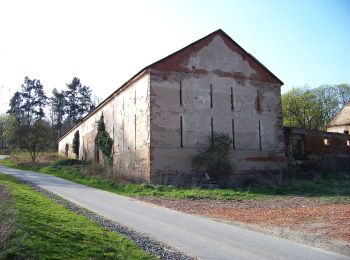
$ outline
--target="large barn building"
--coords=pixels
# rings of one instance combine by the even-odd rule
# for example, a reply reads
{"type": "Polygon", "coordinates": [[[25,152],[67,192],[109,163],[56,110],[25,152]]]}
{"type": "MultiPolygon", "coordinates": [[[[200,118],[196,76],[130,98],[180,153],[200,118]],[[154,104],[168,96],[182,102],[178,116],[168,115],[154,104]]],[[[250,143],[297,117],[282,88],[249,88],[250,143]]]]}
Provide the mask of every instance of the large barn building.
{"type": "Polygon", "coordinates": [[[97,122],[103,112],[107,130],[113,140],[113,174],[152,183],[181,184],[192,171],[191,158],[202,148],[210,145],[210,138],[214,132],[227,133],[233,140],[231,158],[234,174],[256,174],[280,168],[286,163],[281,103],[281,87],[283,83],[263,65],[220,29],[166,57],[144,68],[114,92],[60,139],[58,152],[69,157],[75,157],[72,151],[72,142],[75,132],[79,131],[80,137],[79,157],[97,163],[104,163],[94,141],[97,131],[97,122]]]}

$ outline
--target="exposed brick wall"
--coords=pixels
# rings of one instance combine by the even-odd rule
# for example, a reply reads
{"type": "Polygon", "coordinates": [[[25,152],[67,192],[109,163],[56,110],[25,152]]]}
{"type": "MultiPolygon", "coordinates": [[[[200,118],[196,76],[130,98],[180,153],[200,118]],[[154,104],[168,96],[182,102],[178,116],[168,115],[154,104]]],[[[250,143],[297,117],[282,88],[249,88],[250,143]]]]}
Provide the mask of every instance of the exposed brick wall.
{"type": "Polygon", "coordinates": [[[293,138],[302,140],[303,157],[302,160],[297,160],[301,163],[313,163],[313,166],[325,170],[329,168],[333,169],[342,168],[346,169],[350,168],[350,146],[348,146],[348,142],[350,142],[350,136],[345,134],[305,129],[285,127],[285,140],[286,154],[291,161],[296,161],[292,155],[292,148],[291,141],[293,138]],[[328,144],[323,143],[326,137],[328,140],[328,144]]]}

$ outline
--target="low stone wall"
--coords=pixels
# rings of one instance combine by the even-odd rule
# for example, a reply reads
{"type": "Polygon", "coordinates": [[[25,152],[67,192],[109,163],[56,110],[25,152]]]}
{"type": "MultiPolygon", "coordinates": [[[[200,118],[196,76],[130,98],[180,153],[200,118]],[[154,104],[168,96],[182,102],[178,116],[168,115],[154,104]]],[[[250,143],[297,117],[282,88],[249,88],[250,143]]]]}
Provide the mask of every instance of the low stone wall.
{"type": "Polygon", "coordinates": [[[285,127],[285,152],[290,162],[295,164],[304,165],[308,167],[323,170],[330,170],[334,171],[341,170],[350,170],[350,135],[315,130],[285,127]]]}

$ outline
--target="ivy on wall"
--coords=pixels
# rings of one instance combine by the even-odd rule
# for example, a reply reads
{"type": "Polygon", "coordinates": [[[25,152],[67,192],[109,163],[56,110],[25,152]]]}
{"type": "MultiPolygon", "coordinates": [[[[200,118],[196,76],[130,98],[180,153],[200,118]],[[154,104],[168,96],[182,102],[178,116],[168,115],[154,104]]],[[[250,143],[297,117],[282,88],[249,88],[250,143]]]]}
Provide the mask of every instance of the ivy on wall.
{"type": "Polygon", "coordinates": [[[98,122],[97,123],[97,134],[95,138],[95,143],[97,146],[102,152],[104,159],[108,166],[111,166],[113,162],[112,149],[113,143],[113,139],[111,138],[106,130],[103,113],[102,113],[100,118],[98,122]]]}

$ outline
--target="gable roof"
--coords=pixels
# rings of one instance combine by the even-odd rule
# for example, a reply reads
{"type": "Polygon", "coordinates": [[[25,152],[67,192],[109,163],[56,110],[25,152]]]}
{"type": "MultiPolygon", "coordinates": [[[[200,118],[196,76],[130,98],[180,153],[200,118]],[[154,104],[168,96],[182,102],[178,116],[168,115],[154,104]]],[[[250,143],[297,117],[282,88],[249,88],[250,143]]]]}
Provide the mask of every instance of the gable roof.
{"type": "Polygon", "coordinates": [[[350,125],[350,102],[348,102],[338,113],[332,120],[328,125],[328,127],[337,126],[339,126],[350,125]]]}
{"type": "MultiPolygon", "coordinates": [[[[285,84],[252,55],[246,51],[229,36],[221,29],[219,29],[196,41],[173,53],[151,64],[144,69],[150,68],[160,70],[170,71],[195,72],[195,70],[185,69],[182,66],[180,69],[180,64],[184,59],[189,58],[190,55],[198,51],[205,46],[208,45],[213,38],[218,35],[221,36],[225,43],[232,51],[236,52],[242,56],[244,60],[248,62],[257,72],[253,77],[248,79],[259,81],[278,84],[281,85],[285,84]]],[[[243,77],[237,74],[232,76],[236,78],[241,78],[243,77]]],[[[228,76],[230,74],[225,74],[228,76]]]]}
{"type": "MultiPolygon", "coordinates": [[[[226,44],[230,46],[233,50],[238,52],[246,60],[259,72],[260,77],[250,79],[254,80],[273,83],[281,85],[285,84],[270,71],[260,62],[252,55],[246,51],[229,36],[221,29],[219,29],[198,40],[171,54],[145,67],[138,72],[113,92],[105,99],[93,110],[83,117],[78,123],[68,130],[66,134],[59,139],[61,140],[67,135],[76,127],[78,126],[89,117],[96,112],[115,95],[126,87],[132,82],[138,78],[142,76],[151,69],[162,70],[169,70],[169,66],[166,65],[170,63],[170,71],[177,71],[176,64],[174,67],[174,62],[176,63],[177,56],[180,56],[184,54],[188,56],[189,55],[202,47],[202,44],[206,44],[217,35],[220,35],[224,39],[226,44]]],[[[241,75],[237,74],[238,75],[228,75],[237,78],[241,78],[241,75]]],[[[187,71],[192,73],[193,71],[187,71]]]]}

